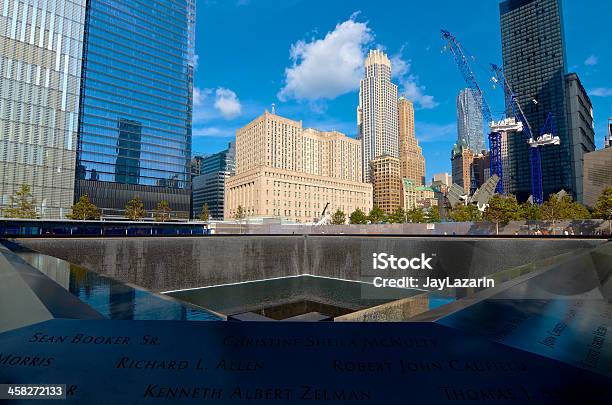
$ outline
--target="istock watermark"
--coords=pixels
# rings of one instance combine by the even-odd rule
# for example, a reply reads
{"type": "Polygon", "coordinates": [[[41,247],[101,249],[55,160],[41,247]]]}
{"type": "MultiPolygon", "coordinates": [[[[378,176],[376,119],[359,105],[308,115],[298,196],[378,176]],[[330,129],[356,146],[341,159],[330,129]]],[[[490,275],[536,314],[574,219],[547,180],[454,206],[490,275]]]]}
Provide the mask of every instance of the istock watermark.
{"type": "MultiPolygon", "coordinates": [[[[424,277],[413,275],[402,277],[396,277],[392,278],[381,276],[374,276],[372,280],[374,287],[381,288],[387,287],[392,288],[422,289],[431,290],[443,290],[449,288],[491,288],[495,286],[494,279],[487,277],[474,278],[430,277],[424,277]]],[[[393,254],[382,252],[382,253],[372,253],[372,269],[375,273],[382,270],[396,270],[417,271],[421,270],[434,271],[433,262],[436,254],[428,255],[422,252],[420,255],[412,257],[398,257],[393,254]]]]}
{"type": "Polygon", "coordinates": [[[433,257],[427,257],[425,253],[422,253],[420,257],[407,258],[403,257],[397,258],[393,254],[389,255],[388,253],[373,253],[373,269],[376,270],[396,269],[405,270],[409,269],[418,270],[434,270],[430,264],[433,257]]]}

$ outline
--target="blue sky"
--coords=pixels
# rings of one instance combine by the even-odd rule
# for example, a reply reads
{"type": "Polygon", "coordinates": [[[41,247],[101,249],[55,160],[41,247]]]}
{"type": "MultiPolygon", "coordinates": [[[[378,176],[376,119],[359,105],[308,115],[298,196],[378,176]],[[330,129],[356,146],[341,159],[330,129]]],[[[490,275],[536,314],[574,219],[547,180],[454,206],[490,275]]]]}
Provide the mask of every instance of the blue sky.
{"type": "MultiPolygon", "coordinates": [[[[476,58],[474,68],[493,110],[501,115],[504,95],[490,86],[486,69],[489,61],[501,64],[498,0],[440,0],[432,2],[377,0],[197,0],[196,51],[198,62],[195,78],[194,153],[211,153],[224,149],[235,136],[235,131],[275,104],[279,115],[303,121],[304,126],[325,130],[338,130],[350,136],[356,136],[356,110],[363,57],[369,48],[384,48],[394,63],[394,81],[403,93],[415,101],[416,132],[426,158],[428,180],[435,172],[450,172],[450,151],[456,138],[455,96],[464,84],[450,54],[441,52],[443,45],[439,32],[440,28],[448,29],[458,37],[468,52],[476,58]]],[[[608,117],[612,117],[612,54],[609,41],[612,0],[588,0],[588,7],[583,0],[563,0],[568,69],[578,73],[593,102],[596,122],[596,145],[602,147],[608,117]]]]}

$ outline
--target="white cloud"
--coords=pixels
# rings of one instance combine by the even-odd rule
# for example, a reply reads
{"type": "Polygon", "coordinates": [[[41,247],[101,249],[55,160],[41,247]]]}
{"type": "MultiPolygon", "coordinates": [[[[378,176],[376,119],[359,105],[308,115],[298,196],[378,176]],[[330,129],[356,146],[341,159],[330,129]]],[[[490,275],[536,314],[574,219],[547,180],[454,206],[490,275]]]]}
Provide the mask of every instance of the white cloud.
{"type": "Polygon", "coordinates": [[[392,68],[392,78],[397,79],[402,79],[405,75],[409,73],[411,66],[411,61],[406,61],[402,59],[402,55],[404,47],[402,47],[398,53],[392,56],[390,60],[392,68]]]}
{"type": "Polygon", "coordinates": [[[198,107],[202,105],[203,104],[205,99],[212,93],[212,89],[201,89],[197,87],[194,86],[193,91],[193,103],[194,107],[198,107]]]}
{"type": "Polygon", "coordinates": [[[243,108],[241,103],[236,93],[230,89],[219,87],[215,89],[194,87],[193,92],[193,104],[194,108],[193,121],[196,124],[209,123],[212,121],[220,119],[227,120],[231,120],[241,115],[243,108]]]}
{"type": "Polygon", "coordinates": [[[416,121],[415,124],[415,130],[417,139],[423,143],[447,142],[452,143],[457,139],[457,130],[456,123],[440,124],[421,122],[416,121]]]}
{"type": "Polygon", "coordinates": [[[433,96],[425,94],[426,88],[418,83],[418,77],[411,73],[411,60],[405,60],[403,57],[403,53],[404,47],[402,47],[399,52],[391,57],[392,69],[392,76],[399,81],[399,92],[407,98],[413,101],[419,109],[432,109],[440,105],[435,100],[433,96]]]}
{"type": "MultiPolygon", "coordinates": [[[[360,81],[363,76],[363,66],[368,47],[372,45],[374,34],[367,24],[355,21],[359,13],[355,12],[348,20],[337,25],[333,31],[327,33],[323,39],[312,39],[309,43],[301,39],[291,46],[290,54],[292,62],[292,66],[285,69],[285,84],[278,94],[278,98],[282,101],[293,99],[300,101],[306,100],[312,103],[317,100],[333,99],[343,94],[358,90],[360,81]]],[[[418,76],[411,73],[411,61],[404,59],[402,55],[404,46],[400,51],[391,57],[393,79],[399,81],[399,92],[416,103],[417,108],[426,109],[431,109],[439,106],[433,96],[426,94],[426,88],[419,83],[418,76]]],[[[385,50],[384,45],[376,44],[377,49],[385,50]]]]}
{"type": "Polygon", "coordinates": [[[240,102],[236,93],[229,89],[219,87],[216,89],[214,106],[222,115],[226,119],[232,119],[240,115],[242,111],[242,106],[240,102]]]}
{"type": "Polygon", "coordinates": [[[598,62],[598,58],[597,56],[593,54],[594,55],[590,55],[584,62],[585,65],[589,66],[593,66],[597,64],[598,62]]]}
{"type": "Polygon", "coordinates": [[[607,97],[612,96],[612,88],[606,88],[600,87],[602,88],[598,88],[592,89],[588,92],[589,96],[603,97],[607,97]]]}
{"type": "Polygon", "coordinates": [[[199,55],[194,53],[192,59],[192,65],[195,72],[198,69],[199,65],[199,55]]]}
{"type": "Polygon", "coordinates": [[[327,33],[323,39],[312,39],[311,43],[303,40],[298,41],[291,46],[290,55],[292,62],[292,66],[285,69],[285,86],[278,92],[278,97],[282,102],[291,99],[312,101],[320,99],[333,99],[341,95],[358,89],[360,80],[363,75],[363,65],[367,46],[372,42],[373,36],[371,29],[365,23],[354,21],[358,13],[354,13],[350,19],[337,25],[333,31],[327,33]]]}

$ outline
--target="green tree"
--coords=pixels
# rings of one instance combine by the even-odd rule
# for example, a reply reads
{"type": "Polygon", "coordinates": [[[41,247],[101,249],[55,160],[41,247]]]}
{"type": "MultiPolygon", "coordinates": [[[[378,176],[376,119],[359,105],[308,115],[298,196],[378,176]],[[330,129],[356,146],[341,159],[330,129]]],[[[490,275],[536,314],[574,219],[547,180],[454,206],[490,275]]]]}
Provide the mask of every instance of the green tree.
{"type": "Polygon", "coordinates": [[[374,206],[370,212],[368,216],[368,218],[371,223],[377,223],[384,222],[386,219],[386,215],[384,211],[380,208],[378,206],[374,206]]]}
{"type": "Polygon", "coordinates": [[[437,206],[434,206],[430,207],[427,213],[427,222],[430,223],[439,223],[441,222],[441,218],[439,209],[437,206]]]}
{"type": "Polygon", "coordinates": [[[5,216],[11,218],[35,219],[37,216],[35,207],[36,203],[29,186],[24,184],[20,188],[14,195],[10,197],[10,208],[5,210],[5,216]]]}
{"type": "Polygon", "coordinates": [[[459,222],[467,222],[480,221],[482,217],[481,213],[477,206],[472,204],[465,205],[459,202],[452,210],[449,216],[452,221],[459,222]]]}
{"type": "Polygon", "coordinates": [[[526,220],[542,220],[542,214],[541,205],[535,204],[528,202],[526,202],[520,205],[520,218],[526,220]]]}
{"type": "Polygon", "coordinates": [[[210,217],[209,208],[207,203],[204,203],[202,207],[202,208],[199,219],[202,221],[208,221],[210,217]]]}
{"type": "Polygon", "coordinates": [[[556,222],[565,219],[587,219],[591,217],[587,209],[583,205],[573,201],[570,196],[566,195],[559,199],[556,194],[551,194],[546,202],[545,201],[541,208],[542,214],[542,219],[548,221],[552,221],[553,225],[553,233],[554,235],[556,222]]]}
{"type": "Polygon", "coordinates": [[[365,212],[358,208],[354,211],[354,212],[350,214],[350,224],[366,224],[368,223],[368,219],[365,213],[365,212]]]}
{"type": "Polygon", "coordinates": [[[235,214],[234,215],[234,219],[239,222],[240,230],[240,234],[242,234],[242,220],[246,218],[246,213],[242,206],[240,205],[239,205],[236,210],[235,214]]]}
{"type": "Polygon", "coordinates": [[[588,219],[590,215],[587,209],[581,204],[573,201],[570,196],[566,195],[559,199],[556,194],[551,194],[548,199],[542,206],[542,216],[544,220],[554,221],[566,219],[588,219]]]}
{"type": "Polygon", "coordinates": [[[339,208],[332,216],[330,222],[333,225],[341,225],[345,224],[346,220],[346,214],[342,211],[339,208]]]}
{"type": "Polygon", "coordinates": [[[496,193],[489,201],[488,205],[484,211],[483,218],[486,221],[492,222],[496,224],[496,234],[499,234],[499,224],[506,225],[510,221],[520,219],[520,208],[515,196],[511,195],[504,197],[496,193]]]}
{"type": "Polygon", "coordinates": [[[413,208],[407,212],[407,218],[410,223],[425,223],[426,221],[425,214],[424,214],[422,209],[420,208],[414,207],[416,208],[413,208]]]}
{"type": "Polygon", "coordinates": [[[144,202],[137,196],[128,201],[125,207],[125,213],[126,217],[133,221],[137,221],[143,218],[145,214],[144,202]]]}
{"type": "Polygon", "coordinates": [[[566,197],[570,199],[569,206],[569,210],[566,219],[590,219],[591,215],[588,209],[583,205],[575,201],[571,201],[571,197],[566,197]]]}
{"type": "Polygon", "coordinates": [[[245,219],[246,217],[246,213],[241,205],[239,205],[234,215],[234,219],[239,221],[245,219]]]}
{"type": "Polygon", "coordinates": [[[405,210],[401,207],[398,207],[392,214],[388,216],[388,221],[391,223],[406,223],[406,214],[405,210]]]}
{"type": "Polygon", "coordinates": [[[602,193],[598,199],[595,205],[593,213],[593,217],[601,219],[608,220],[609,224],[609,234],[612,235],[612,187],[607,187],[602,193]]]}
{"type": "Polygon", "coordinates": [[[100,212],[98,208],[91,202],[87,194],[83,194],[79,199],[79,201],[72,206],[72,214],[65,216],[69,219],[78,220],[96,220],[100,218],[100,212]]]}
{"type": "Polygon", "coordinates": [[[555,222],[564,218],[563,206],[561,201],[556,194],[551,194],[547,200],[543,204],[541,208],[542,219],[548,221],[553,221],[553,227],[555,222]]]}
{"type": "Polygon", "coordinates": [[[170,218],[171,209],[168,202],[164,200],[161,200],[157,205],[156,209],[154,213],[154,217],[155,221],[160,222],[165,222],[169,220],[170,218]]]}

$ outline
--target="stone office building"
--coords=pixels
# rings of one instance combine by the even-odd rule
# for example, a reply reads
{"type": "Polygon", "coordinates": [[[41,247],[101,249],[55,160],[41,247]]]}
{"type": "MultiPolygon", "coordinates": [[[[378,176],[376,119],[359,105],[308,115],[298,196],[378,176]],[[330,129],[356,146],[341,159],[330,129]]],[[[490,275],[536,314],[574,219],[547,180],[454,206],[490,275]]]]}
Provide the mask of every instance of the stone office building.
{"type": "Polygon", "coordinates": [[[467,147],[455,145],[451,155],[452,177],[452,182],[462,187],[465,194],[470,194],[471,185],[472,167],[474,159],[474,154],[471,149],[467,148],[467,147]]]}
{"type": "Polygon", "coordinates": [[[403,192],[403,209],[407,212],[415,208],[429,208],[438,206],[438,199],[436,195],[436,191],[431,187],[415,184],[410,179],[402,178],[403,192]]]}
{"type": "Polygon", "coordinates": [[[425,181],[426,166],[424,157],[415,132],[414,109],[413,103],[404,97],[400,97],[398,101],[399,144],[399,154],[401,165],[401,174],[402,178],[408,178],[414,183],[421,185],[425,185],[425,181]]]}
{"type": "MultiPolygon", "coordinates": [[[[583,192],[583,203],[590,207],[594,207],[597,200],[605,188],[612,187],[612,146],[603,149],[584,154],[584,169],[583,192]]],[[[609,138],[612,139],[612,133],[609,138]]]]}
{"type": "Polygon", "coordinates": [[[301,121],[295,121],[266,112],[236,132],[236,175],[225,179],[225,219],[233,219],[240,205],[247,218],[266,217],[280,218],[300,222],[313,222],[320,218],[328,202],[327,213],[332,213],[339,209],[348,214],[359,208],[367,212],[372,208],[372,184],[362,182],[362,161],[361,142],[338,132],[324,132],[312,129],[303,129],[301,121]]]}
{"type": "Polygon", "coordinates": [[[403,198],[402,193],[401,161],[396,157],[387,155],[383,155],[375,159],[370,162],[370,171],[371,181],[374,187],[373,196],[373,204],[388,214],[394,213],[398,208],[402,207],[402,202],[403,198]]]}

